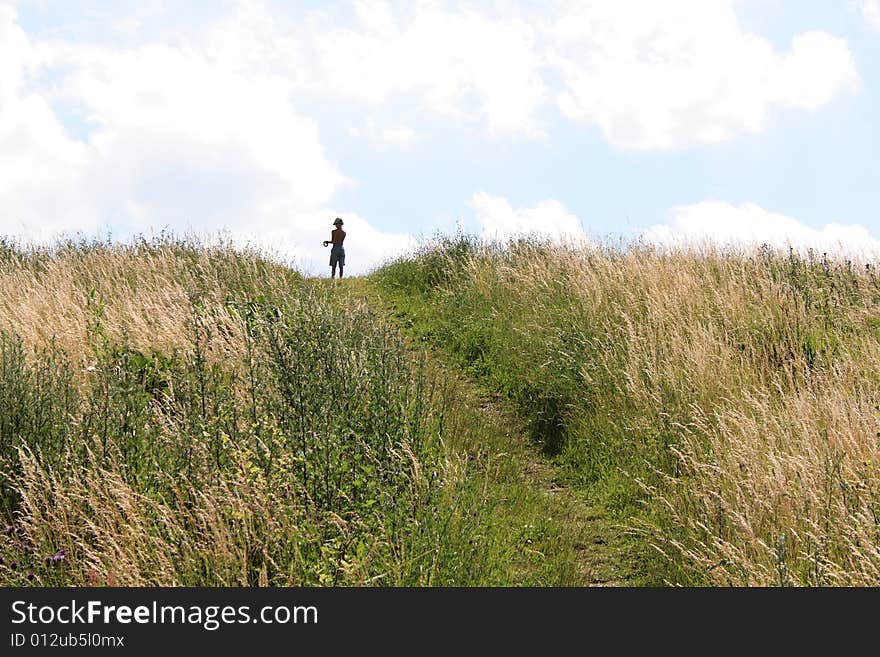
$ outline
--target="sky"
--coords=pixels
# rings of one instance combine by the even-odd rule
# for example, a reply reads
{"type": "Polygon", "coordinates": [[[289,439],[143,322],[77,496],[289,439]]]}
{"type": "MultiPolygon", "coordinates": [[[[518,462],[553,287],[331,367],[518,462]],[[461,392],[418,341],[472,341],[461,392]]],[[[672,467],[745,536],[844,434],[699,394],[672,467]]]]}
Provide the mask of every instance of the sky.
{"type": "Polygon", "coordinates": [[[328,250],[322,247],[336,216],[345,221],[348,274],[362,274],[437,234],[461,230],[492,239],[534,232],[558,241],[638,240],[675,247],[704,242],[789,246],[860,259],[880,259],[880,9],[880,0],[655,0],[339,1],[222,0],[185,3],[157,0],[0,0],[0,234],[24,243],[43,243],[74,234],[124,240],[169,231],[256,245],[309,273],[327,274],[328,250]]]}

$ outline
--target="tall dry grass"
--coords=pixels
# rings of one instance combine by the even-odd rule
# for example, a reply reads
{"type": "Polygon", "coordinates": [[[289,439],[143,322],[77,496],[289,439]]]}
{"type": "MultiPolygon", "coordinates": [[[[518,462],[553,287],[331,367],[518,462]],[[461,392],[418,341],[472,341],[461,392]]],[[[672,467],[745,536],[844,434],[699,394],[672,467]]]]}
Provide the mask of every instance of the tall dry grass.
{"type": "Polygon", "coordinates": [[[515,400],[534,426],[536,440],[571,467],[576,477],[619,509],[624,520],[658,552],[665,581],[684,584],[755,585],[879,585],[880,577],[880,278],[875,267],[764,249],[747,252],[695,251],[661,252],[645,247],[560,247],[527,240],[493,246],[459,238],[390,265],[376,274],[387,288],[413,295],[412,308],[427,338],[439,341],[466,366],[515,400]]]}
{"type": "Polygon", "coordinates": [[[467,487],[461,457],[445,449],[443,390],[425,380],[424,364],[410,354],[400,337],[368,307],[254,253],[163,237],[126,246],[97,243],[69,243],[50,249],[0,248],[0,514],[7,529],[0,534],[0,583],[23,585],[181,585],[402,584],[467,582],[495,576],[500,560],[488,559],[483,570],[473,556],[484,547],[467,541],[488,521],[478,487],[467,487]]]}
{"type": "Polygon", "coordinates": [[[24,247],[0,241],[0,331],[20,336],[28,348],[55,344],[77,362],[90,360],[96,330],[104,331],[103,337],[112,342],[125,340],[141,349],[169,351],[190,343],[194,301],[203,311],[200,318],[213,338],[208,350],[218,358],[242,356],[240,327],[225,320],[224,303],[258,289],[263,297],[281,299],[301,277],[291,269],[272,263],[256,251],[240,251],[222,243],[211,246],[192,238],[161,237],[151,241],[139,240],[125,246],[96,241],[66,242],[50,247],[24,247]]]}

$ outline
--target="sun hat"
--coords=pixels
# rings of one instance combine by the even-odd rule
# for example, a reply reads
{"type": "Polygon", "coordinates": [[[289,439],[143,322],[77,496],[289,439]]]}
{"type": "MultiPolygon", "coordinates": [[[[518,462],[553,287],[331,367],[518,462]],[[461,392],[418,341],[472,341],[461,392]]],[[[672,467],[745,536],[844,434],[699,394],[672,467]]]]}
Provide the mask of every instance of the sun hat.
{"type": "Polygon", "coordinates": [[[333,223],[335,225],[341,225],[343,224],[343,220],[340,218],[336,218],[333,223]]]}

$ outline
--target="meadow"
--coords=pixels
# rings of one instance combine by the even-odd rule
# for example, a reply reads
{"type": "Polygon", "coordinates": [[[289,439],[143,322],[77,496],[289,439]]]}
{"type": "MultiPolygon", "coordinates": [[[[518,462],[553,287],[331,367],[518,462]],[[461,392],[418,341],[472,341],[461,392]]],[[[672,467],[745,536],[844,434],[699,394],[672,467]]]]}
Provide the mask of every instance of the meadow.
{"type": "Polygon", "coordinates": [[[880,278],[876,268],[788,251],[659,250],[643,245],[559,245],[528,238],[498,244],[462,235],[439,238],[363,278],[340,281],[309,279],[263,254],[169,236],[123,244],[74,240],[49,248],[0,243],[0,584],[45,586],[166,585],[247,586],[623,585],[872,586],[880,585],[880,278]]]}
{"type": "Polygon", "coordinates": [[[631,535],[643,569],[664,583],[678,585],[855,586],[880,584],[880,278],[875,265],[830,260],[822,254],[789,251],[696,249],[665,251],[639,244],[558,246],[528,238],[494,245],[463,235],[440,238],[373,274],[377,284],[397,301],[400,321],[518,409],[536,445],[590,501],[602,507],[631,535]]]}
{"type": "Polygon", "coordinates": [[[0,243],[0,474],[0,583],[7,585],[66,586],[110,585],[171,586],[546,584],[571,583],[573,561],[542,497],[510,458],[495,460],[506,434],[458,398],[464,393],[453,377],[434,366],[367,301],[325,281],[310,280],[256,253],[165,236],[124,245],[72,240],[51,249],[0,243]]]}

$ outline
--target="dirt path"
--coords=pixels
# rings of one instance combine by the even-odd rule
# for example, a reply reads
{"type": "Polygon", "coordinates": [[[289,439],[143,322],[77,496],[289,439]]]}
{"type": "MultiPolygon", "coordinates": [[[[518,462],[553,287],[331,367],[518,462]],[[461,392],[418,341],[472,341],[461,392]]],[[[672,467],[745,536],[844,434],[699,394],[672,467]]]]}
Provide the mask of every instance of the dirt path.
{"type": "MultiPolygon", "coordinates": [[[[508,513],[511,531],[522,531],[523,514],[519,508],[528,504],[533,514],[536,503],[553,529],[554,542],[549,546],[573,560],[565,583],[578,586],[628,586],[641,584],[632,552],[632,541],[601,506],[590,502],[585,493],[566,483],[561,469],[543,456],[530,440],[521,420],[506,402],[448,366],[443,354],[429,349],[427,354],[429,375],[451,382],[452,402],[467,414],[478,416],[478,422],[465,420],[460,447],[471,458],[487,455],[500,465],[494,470],[502,500],[498,507],[501,513],[508,513]],[[519,502],[516,490],[529,489],[532,500],[519,502]]],[[[341,293],[369,304],[407,335],[405,323],[401,322],[392,300],[384,297],[367,278],[351,278],[338,285],[341,293]]],[[[522,549],[527,552],[532,546],[531,539],[525,538],[522,549]]],[[[420,350],[425,346],[412,341],[413,350],[420,350]]]]}
{"type": "Polygon", "coordinates": [[[613,525],[602,508],[589,503],[585,497],[563,481],[559,471],[549,462],[531,442],[521,422],[502,399],[492,396],[475,383],[459,378],[459,402],[479,409],[492,427],[506,437],[508,450],[515,455],[515,462],[521,469],[523,480],[549,500],[547,507],[553,521],[560,529],[561,539],[570,542],[576,558],[574,584],[586,586],[623,586],[635,584],[633,571],[625,565],[627,551],[621,530],[613,525]]]}

